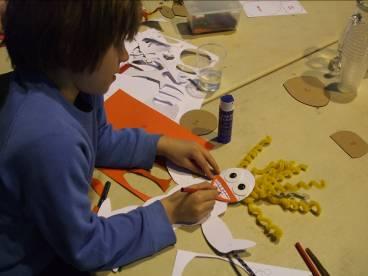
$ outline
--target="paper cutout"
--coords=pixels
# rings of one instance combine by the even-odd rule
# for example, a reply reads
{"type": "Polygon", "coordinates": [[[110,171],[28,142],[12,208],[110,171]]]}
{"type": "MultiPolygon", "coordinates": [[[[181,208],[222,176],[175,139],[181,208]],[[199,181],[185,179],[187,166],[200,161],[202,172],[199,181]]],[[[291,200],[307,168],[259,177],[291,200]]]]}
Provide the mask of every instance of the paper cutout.
{"type": "Polygon", "coordinates": [[[139,99],[141,102],[146,103],[152,101],[153,97],[153,93],[147,93],[147,91],[158,91],[158,84],[150,81],[142,81],[142,79],[130,77],[125,74],[116,74],[116,79],[110,86],[108,92],[104,94],[104,101],[108,100],[113,94],[120,90],[127,91],[134,91],[134,98],[139,99]],[[120,84],[123,84],[123,90],[120,84]]]}
{"type": "MultiPolygon", "coordinates": [[[[234,239],[228,227],[219,217],[226,209],[227,203],[217,201],[215,204],[216,208],[211,212],[210,217],[201,224],[202,231],[209,244],[219,252],[224,253],[228,253],[235,250],[243,250],[255,246],[255,243],[251,241],[245,240],[234,239]]],[[[255,184],[253,175],[247,170],[236,168],[231,168],[221,172],[221,175],[226,182],[231,191],[238,201],[231,201],[234,202],[239,202],[248,196],[252,191],[255,184]]],[[[224,190],[221,190],[221,194],[223,194],[224,190]]],[[[229,189],[228,191],[225,193],[229,193],[229,189]]]]}
{"type": "Polygon", "coordinates": [[[209,133],[213,131],[217,128],[217,120],[216,116],[209,112],[204,110],[191,110],[186,113],[181,117],[180,121],[180,125],[181,125],[192,132],[193,134],[200,135],[204,135],[209,133]]]}
{"type": "Polygon", "coordinates": [[[107,119],[113,126],[113,127],[118,129],[125,128],[144,128],[148,133],[166,135],[174,138],[183,139],[196,142],[200,145],[205,147],[208,149],[212,149],[213,145],[209,142],[193,134],[187,130],[150,107],[137,100],[121,90],[119,90],[105,101],[105,107],[107,119]]]}
{"type": "Polygon", "coordinates": [[[239,168],[231,168],[222,171],[219,177],[214,177],[214,181],[219,191],[221,196],[229,200],[229,203],[236,203],[242,200],[248,196],[252,191],[254,187],[254,178],[252,174],[247,170],[239,168]],[[216,181],[220,179],[222,181],[216,181]]]}
{"type": "Polygon", "coordinates": [[[173,11],[170,7],[165,6],[161,6],[160,12],[162,16],[166,17],[167,18],[171,19],[175,17],[175,15],[173,11]]]}
{"type": "MultiPolygon", "coordinates": [[[[276,266],[267,265],[258,263],[248,262],[247,263],[257,276],[311,276],[311,272],[300,270],[295,269],[276,266]]],[[[177,250],[177,253],[173,270],[172,276],[181,276],[187,265],[195,258],[208,258],[217,259],[229,262],[228,259],[220,256],[193,252],[181,250],[177,250]]],[[[234,263],[241,269],[245,270],[243,266],[235,258],[234,263]]]]}
{"type": "Polygon", "coordinates": [[[288,15],[297,14],[306,14],[307,12],[299,2],[300,1],[294,1],[290,0],[284,1],[275,1],[270,0],[266,1],[258,0],[251,0],[247,1],[240,1],[247,16],[249,17],[272,16],[288,15]]]}
{"type": "Polygon", "coordinates": [[[300,102],[310,106],[317,107],[321,107],[326,106],[329,102],[329,95],[325,92],[324,85],[321,81],[314,77],[308,76],[301,76],[303,77],[298,77],[290,79],[283,84],[289,94],[295,99],[300,102]]]}
{"type": "MultiPolygon", "coordinates": [[[[194,224],[201,224],[203,233],[207,240],[218,252],[227,253],[237,250],[243,250],[251,247],[255,245],[255,243],[251,241],[234,239],[230,231],[218,216],[225,212],[227,205],[225,202],[217,201],[212,211],[208,217],[194,224]]],[[[237,199],[240,200],[244,199],[252,190],[254,186],[254,178],[249,172],[243,169],[236,168],[224,170],[221,174],[222,179],[226,180],[220,185],[228,185],[232,190],[237,199]]],[[[110,200],[106,199],[102,204],[98,213],[99,216],[108,217],[119,214],[126,213],[138,207],[139,206],[130,206],[112,211],[110,200]]],[[[148,200],[142,206],[146,206],[154,202],[172,194],[180,190],[183,186],[179,185],[171,189],[167,194],[155,197],[148,200]]],[[[219,191],[221,192],[221,196],[225,197],[225,194],[229,194],[229,190],[227,189],[222,190],[223,187],[219,187],[219,191]]],[[[175,225],[172,227],[179,227],[182,225],[175,225]]],[[[117,271],[116,267],[113,271],[117,271]]]]}
{"type": "Polygon", "coordinates": [[[98,179],[94,178],[93,177],[91,185],[92,189],[96,192],[97,195],[101,196],[103,192],[104,187],[103,183],[98,179]]]}
{"type": "Polygon", "coordinates": [[[145,177],[149,179],[160,187],[162,191],[166,191],[170,185],[171,179],[164,179],[158,178],[153,175],[149,172],[142,169],[143,170],[124,170],[110,169],[106,168],[104,169],[100,169],[103,173],[107,175],[120,185],[132,193],[143,201],[148,201],[151,197],[140,191],[128,183],[124,176],[124,175],[128,173],[132,173],[140,175],[145,177]]]}
{"type": "Polygon", "coordinates": [[[201,228],[204,235],[209,244],[210,244],[219,252],[224,253],[228,253],[232,251],[242,250],[253,247],[257,244],[251,241],[247,240],[234,239],[231,232],[227,226],[219,217],[211,215],[208,219],[201,224],[201,228]]]}
{"type": "Polygon", "coordinates": [[[108,198],[106,198],[106,199],[102,204],[98,212],[98,216],[104,217],[107,218],[115,215],[128,213],[129,212],[139,207],[138,205],[134,205],[126,206],[126,207],[115,210],[112,210],[111,207],[111,200],[108,198]]]}
{"type": "MultiPolygon", "coordinates": [[[[106,99],[119,89],[124,90],[132,96],[150,106],[171,119],[178,122],[183,114],[192,109],[200,109],[205,95],[200,91],[198,86],[192,84],[193,79],[197,79],[197,69],[187,64],[183,64],[181,58],[183,54],[190,53],[196,53],[196,46],[174,38],[163,36],[163,34],[153,29],[149,29],[138,33],[133,42],[126,42],[126,48],[130,55],[128,62],[129,67],[125,66],[125,70],[123,74],[117,74],[116,79],[110,87],[107,93],[106,99]]],[[[215,62],[217,58],[214,54],[208,53],[207,54],[211,62],[215,62]]]]}
{"type": "Polygon", "coordinates": [[[359,158],[365,155],[368,151],[368,144],[357,134],[353,132],[349,131],[338,131],[330,136],[332,140],[334,140],[336,144],[340,146],[351,158],[359,158]]]}
{"type": "MultiPolygon", "coordinates": [[[[211,213],[210,216],[201,222],[202,231],[207,241],[218,251],[222,253],[226,253],[237,250],[249,248],[255,246],[254,242],[246,240],[240,240],[234,239],[226,224],[221,219],[217,218],[227,210],[227,202],[216,201],[214,208],[211,213]]],[[[220,175],[225,181],[228,187],[227,188],[221,187],[218,188],[222,197],[231,198],[230,193],[237,199],[231,202],[238,202],[244,199],[252,192],[255,183],[253,175],[248,170],[237,168],[231,168],[222,171],[220,175]]],[[[168,163],[168,170],[174,181],[181,187],[185,187],[205,181],[205,179],[193,177],[193,175],[180,168],[175,167],[168,163]]]]}
{"type": "MultiPolygon", "coordinates": [[[[105,108],[108,121],[117,129],[126,128],[142,128],[151,133],[166,135],[171,137],[193,141],[209,149],[213,148],[212,144],[199,137],[194,135],[187,130],[153,109],[120,90],[115,93],[111,94],[105,102],[105,108]]],[[[124,178],[123,175],[127,170],[102,168],[99,170],[116,181],[120,185],[144,201],[150,200],[150,196],[145,194],[131,186],[124,178]]]]}
{"type": "MultiPolygon", "coordinates": [[[[243,250],[255,246],[255,243],[251,241],[245,240],[234,239],[229,229],[218,216],[224,213],[227,207],[227,203],[219,201],[216,201],[215,205],[209,216],[201,221],[194,223],[197,224],[201,224],[203,233],[208,242],[219,252],[224,253],[228,253],[235,250],[243,250]]],[[[225,180],[239,201],[244,199],[252,190],[254,186],[254,178],[247,170],[235,168],[225,170],[221,173],[221,177],[225,180]],[[239,185],[243,185],[241,189],[239,189],[239,185]]],[[[166,194],[154,197],[147,200],[142,206],[146,206],[154,202],[170,195],[178,191],[185,186],[191,185],[193,183],[185,183],[182,185],[177,185],[166,194]]],[[[111,216],[113,214],[125,213],[127,209],[131,210],[137,207],[128,207],[112,211],[111,210],[111,206],[104,206],[102,211],[105,217],[111,216]]],[[[179,227],[182,225],[176,225],[173,227],[179,227]]],[[[109,203],[105,201],[102,205],[109,203]]]]}
{"type": "Polygon", "coordinates": [[[172,6],[172,9],[174,13],[176,16],[187,17],[188,15],[188,13],[184,5],[182,4],[181,4],[174,2],[172,6]]]}
{"type": "Polygon", "coordinates": [[[196,175],[192,174],[189,170],[176,166],[173,162],[167,161],[166,164],[168,171],[174,182],[182,186],[187,186],[194,184],[200,183],[205,181],[209,181],[206,179],[201,176],[196,175]],[[189,184],[185,185],[185,183],[189,184]]]}

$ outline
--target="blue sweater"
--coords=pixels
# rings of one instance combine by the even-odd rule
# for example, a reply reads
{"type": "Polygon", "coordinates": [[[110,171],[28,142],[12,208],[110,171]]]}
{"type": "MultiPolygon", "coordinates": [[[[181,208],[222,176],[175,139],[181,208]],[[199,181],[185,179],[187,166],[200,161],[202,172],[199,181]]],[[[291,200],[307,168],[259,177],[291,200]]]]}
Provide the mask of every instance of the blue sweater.
{"type": "Polygon", "coordinates": [[[0,274],[13,275],[30,275],[40,272],[57,255],[80,270],[92,271],[111,268],[127,264],[143,257],[148,256],[169,245],[175,243],[176,239],[163,207],[159,201],[149,206],[137,209],[126,214],[113,216],[107,219],[96,216],[91,210],[91,203],[87,195],[95,166],[130,168],[134,167],[151,168],[155,157],[158,136],[146,134],[143,130],[137,129],[114,130],[106,121],[102,96],[91,96],[81,92],[74,105],[68,103],[61,95],[56,87],[45,78],[40,76],[15,73],[11,80],[7,99],[0,111],[0,274]]]}

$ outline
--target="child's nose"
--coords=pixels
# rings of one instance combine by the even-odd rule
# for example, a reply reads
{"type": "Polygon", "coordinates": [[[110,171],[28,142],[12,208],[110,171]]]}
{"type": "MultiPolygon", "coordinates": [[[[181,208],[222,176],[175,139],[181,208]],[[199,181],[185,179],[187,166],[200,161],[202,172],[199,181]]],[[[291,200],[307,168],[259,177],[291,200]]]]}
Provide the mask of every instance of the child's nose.
{"type": "Polygon", "coordinates": [[[129,59],[129,55],[125,47],[122,47],[121,51],[119,53],[119,58],[120,62],[125,62],[129,59]]]}

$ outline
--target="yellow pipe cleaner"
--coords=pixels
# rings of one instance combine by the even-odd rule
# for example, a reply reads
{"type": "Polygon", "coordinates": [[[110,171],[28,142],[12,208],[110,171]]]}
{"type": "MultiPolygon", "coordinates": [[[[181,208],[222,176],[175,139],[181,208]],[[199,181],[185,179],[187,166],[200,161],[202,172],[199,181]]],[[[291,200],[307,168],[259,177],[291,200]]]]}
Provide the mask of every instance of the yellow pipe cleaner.
{"type": "MultiPolygon", "coordinates": [[[[283,234],[281,229],[268,218],[264,216],[261,210],[257,205],[263,202],[280,206],[285,210],[305,214],[309,212],[317,216],[321,213],[321,208],[318,202],[312,200],[308,201],[297,193],[300,189],[309,189],[313,187],[320,189],[324,188],[326,184],[324,180],[318,182],[314,180],[308,182],[300,181],[295,184],[287,182],[283,184],[284,180],[289,179],[303,171],[307,171],[307,165],[303,164],[298,164],[294,161],[279,160],[270,162],[266,167],[262,169],[252,168],[251,171],[255,178],[255,185],[254,189],[250,195],[241,202],[247,206],[249,214],[255,217],[258,225],[263,228],[265,234],[274,242],[278,242],[283,234]]],[[[272,140],[271,136],[267,136],[254,146],[241,161],[237,167],[247,168],[250,164],[264,148],[270,144],[272,140]]]]}

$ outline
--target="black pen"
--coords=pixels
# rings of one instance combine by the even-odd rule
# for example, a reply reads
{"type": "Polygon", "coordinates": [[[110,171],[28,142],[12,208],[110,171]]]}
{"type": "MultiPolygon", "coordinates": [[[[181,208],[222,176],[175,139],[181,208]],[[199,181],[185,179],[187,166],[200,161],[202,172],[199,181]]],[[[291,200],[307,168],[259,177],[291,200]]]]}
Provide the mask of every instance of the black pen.
{"type": "Polygon", "coordinates": [[[102,194],[99,200],[97,205],[94,209],[94,211],[96,214],[99,210],[101,206],[106,199],[111,185],[111,182],[107,181],[105,184],[102,194]]]}

